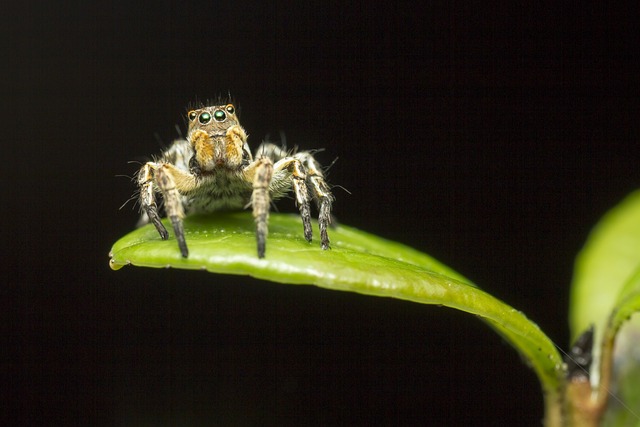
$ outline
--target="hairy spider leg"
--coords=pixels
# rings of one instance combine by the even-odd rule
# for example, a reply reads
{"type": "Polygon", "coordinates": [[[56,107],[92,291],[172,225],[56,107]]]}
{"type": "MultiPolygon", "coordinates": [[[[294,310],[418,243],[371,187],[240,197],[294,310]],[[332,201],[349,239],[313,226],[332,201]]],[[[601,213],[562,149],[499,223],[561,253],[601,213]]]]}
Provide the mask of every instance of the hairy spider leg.
{"type": "Polygon", "coordinates": [[[301,153],[297,153],[294,157],[300,160],[305,166],[307,174],[307,182],[319,212],[318,222],[320,231],[322,249],[330,249],[330,241],[328,235],[327,229],[331,222],[331,210],[334,199],[329,186],[326,181],[319,165],[311,155],[306,151],[301,153]]]}
{"type": "Polygon", "coordinates": [[[255,164],[253,180],[253,189],[251,199],[254,220],[256,225],[256,230],[257,250],[259,258],[264,258],[266,249],[266,240],[268,233],[268,222],[270,198],[269,193],[269,186],[272,180],[274,168],[273,163],[268,157],[261,157],[255,164]]]}
{"type": "Polygon", "coordinates": [[[312,242],[312,232],[310,208],[310,199],[308,189],[306,183],[306,173],[305,168],[301,161],[294,157],[287,157],[277,161],[274,167],[276,172],[285,170],[291,175],[294,193],[296,198],[296,202],[302,219],[304,237],[308,242],[312,242]]]}
{"type": "Polygon", "coordinates": [[[141,169],[138,175],[138,182],[140,189],[140,203],[147,215],[149,221],[153,223],[163,240],[168,240],[168,233],[161,221],[158,212],[153,182],[154,178],[153,169],[154,171],[154,164],[150,163],[146,163],[141,169]]]}
{"type": "Polygon", "coordinates": [[[141,204],[163,240],[168,240],[168,234],[158,215],[153,186],[155,184],[162,194],[166,213],[171,222],[182,256],[187,259],[189,253],[185,238],[182,220],[185,216],[180,196],[180,191],[185,192],[192,190],[197,186],[194,176],[166,163],[160,163],[148,162],[142,169],[139,181],[141,186],[141,204]]]}

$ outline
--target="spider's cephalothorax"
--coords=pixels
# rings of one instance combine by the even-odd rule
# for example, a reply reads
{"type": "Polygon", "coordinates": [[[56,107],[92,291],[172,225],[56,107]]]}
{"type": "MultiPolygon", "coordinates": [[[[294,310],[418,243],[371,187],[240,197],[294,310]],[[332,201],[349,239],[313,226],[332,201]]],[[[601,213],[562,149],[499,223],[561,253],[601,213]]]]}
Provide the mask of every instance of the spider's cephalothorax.
{"type": "Polygon", "coordinates": [[[291,154],[276,145],[265,142],[257,149],[254,159],[247,143],[247,135],[239,123],[233,104],[205,107],[187,112],[189,123],[187,139],[178,139],[155,161],[146,163],[141,169],[137,177],[140,193],[140,202],[143,212],[142,223],[150,222],[154,224],[162,239],[168,239],[168,232],[160,220],[156,200],[156,193],[162,194],[166,215],[170,219],[182,256],[187,258],[188,252],[182,222],[185,215],[210,212],[226,209],[241,209],[248,205],[252,206],[256,227],[258,257],[263,258],[265,254],[268,215],[271,201],[279,199],[293,190],[302,219],[304,236],[307,241],[312,241],[310,209],[310,200],[314,199],[319,211],[319,222],[321,245],[324,250],[330,247],[327,229],[331,221],[331,206],[333,197],[319,165],[310,152],[303,151],[291,154]]]}

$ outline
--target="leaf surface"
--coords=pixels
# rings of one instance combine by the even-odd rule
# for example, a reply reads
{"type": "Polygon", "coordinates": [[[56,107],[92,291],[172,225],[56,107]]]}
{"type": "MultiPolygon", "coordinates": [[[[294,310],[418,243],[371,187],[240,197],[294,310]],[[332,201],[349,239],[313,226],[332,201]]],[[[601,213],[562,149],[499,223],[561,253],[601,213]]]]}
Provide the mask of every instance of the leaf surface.
{"type": "MultiPolygon", "coordinates": [[[[134,231],[117,241],[112,248],[110,264],[114,270],[127,265],[206,270],[213,273],[245,275],[280,283],[313,285],[334,290],[349,291],[363,294],[396,298],[426,304],[435,304],[450,307],[476,315],[498,331],[519,352],[538,375],[549,400],[555,400],[562,385],[564,370],[561,358],[553,343],[537,326],[518,311],[480,289],[463,276],[429,256],[406,246],[342,225],[330,230],[331,250],[322,251],[318,242],[307,243],[303,238],[301,221],[296,215],[272,214],[270,218],[266,257],[258,260],[253,220],[247,212],[236,212],[204,217],[190,217],[185,220],[186,237],[190,250],[189,259],[181,258],[175,239],[162,241],[153,226],[149,225],[134,231]]],[[[313,232],[318,236],[317,223],[313,232]]]]}

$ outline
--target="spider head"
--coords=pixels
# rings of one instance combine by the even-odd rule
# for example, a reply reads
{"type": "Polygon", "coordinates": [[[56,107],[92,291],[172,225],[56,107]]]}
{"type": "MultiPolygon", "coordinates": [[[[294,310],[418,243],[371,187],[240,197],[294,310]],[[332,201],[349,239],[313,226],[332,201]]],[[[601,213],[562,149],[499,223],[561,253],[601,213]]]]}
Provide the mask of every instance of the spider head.
{"type": "Polygon", "coordinates": [[[196,130],[203,130],[212,137],[223,135],[226,130],[232,126],[240,124],[235,113],[235,107],[231,104],[217,106],[211,106],[189,111],[187,114],[189,121],[188,133],[190,134],[196,130]]]}
{"type": "Polygon", "coordinates": [[[194,149],[196,161],[203,172],[211,171],[217,167],[237,168],[243,161],[243,148],[246,143],[246,135],[239,123],[234,106],[230,104],[211,106],[189,111],[187,115],[189,120],[188,139],[194,149]]]}

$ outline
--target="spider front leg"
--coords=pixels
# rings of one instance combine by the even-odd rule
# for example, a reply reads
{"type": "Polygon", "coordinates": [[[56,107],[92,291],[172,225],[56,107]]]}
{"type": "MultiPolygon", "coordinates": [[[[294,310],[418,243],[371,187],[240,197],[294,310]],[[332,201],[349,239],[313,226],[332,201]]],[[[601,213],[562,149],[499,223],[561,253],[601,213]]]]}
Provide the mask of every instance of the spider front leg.
{"type": "Polygon", "coordinates": [[[273,162],[267,157],[262,157],[249,166],[248,175],[253,174],[252,184],[253,188],[251,199],[254,220],[256,225],[257,250],[259,258],[264,258],[266,249],[266,240],[268,232],[268,221],[270,202],[269,187],[271,183],[274,169],[273,162]]]}
{"type": "Polygon", "coordinates": [[[259,258],[264,258],[266,246],[266,239],[268,232],[268,220],[270,200],[270,191],[282,186],[286,179],[292,179],[297,204],[301,214],[305,239],[308,241],[312,241],[312,233],[308,191],[305,181],[304,167],[300,161],[291,157],[279,160],[275,165],[269,157],[264,156],[249,166],[245,172],[245,176],[253,183],[253,189],[251,201],[253,209],[253,214],[256,225],[256,233],[258,254],[259,258]],[[279,177],[274,183],[274,174],[279,177]]]}
{"type": "Polygon", "coordinates": [[[138,181],[140,188],[140,203],[163,240],[168,240],[168,233],[161,221],[157,211],[157,205],[155,199],[155,186],[159,189],[163,196],[167,216],[171,222],[182,256],[186,258],[188,254],[183,225],[184,212],[180,196],[180,190],[187,191],[195,187],[195,177],[167,163],[159,163],[149,162],[144,165],[139,174],[138,181]]]}

